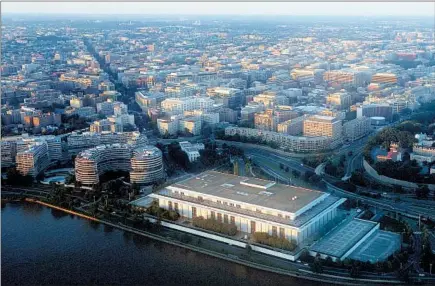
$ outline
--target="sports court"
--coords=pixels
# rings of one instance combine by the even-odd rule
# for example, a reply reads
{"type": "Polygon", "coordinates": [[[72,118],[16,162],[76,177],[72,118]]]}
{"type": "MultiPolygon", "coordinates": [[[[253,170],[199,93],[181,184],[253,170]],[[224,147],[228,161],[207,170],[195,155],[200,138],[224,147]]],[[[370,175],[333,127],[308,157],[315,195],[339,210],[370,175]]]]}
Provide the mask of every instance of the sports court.
{"type": "Polygon", "coordinates": [[[354,251],[353,251],[349,257],[350,258],[361,261],[369,261],[373,263],[387,259],[389,255],[400,249],[400,235],[395,233],[384,231],[379,230],[374,233],[361,245],[354,251]]]}
{"type": "Polygon", "coordinates": [[[352,219],[351,221],[342,223],[334,229],[329,233],[325,235],[322,239],[313,245],[310,250],[315,252],[340,259],[347,252],[357,243],[367,235],[371,230],[377,226],[377,223],[372,222],[358,219],[352,219]]]}

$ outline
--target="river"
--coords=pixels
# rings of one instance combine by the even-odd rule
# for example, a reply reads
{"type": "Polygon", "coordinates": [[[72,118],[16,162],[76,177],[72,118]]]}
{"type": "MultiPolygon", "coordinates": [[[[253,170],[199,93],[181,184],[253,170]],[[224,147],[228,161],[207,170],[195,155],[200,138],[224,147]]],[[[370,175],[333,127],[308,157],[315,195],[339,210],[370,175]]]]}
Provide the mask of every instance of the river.
{"type": "Polygon", "coordinates": [[[130,285],[286,285],[317,285],[321,284],[262,271],[233,263],[129,233],[54,210],[36,204],[22,203],[10,203],[2,205],[1,214],[1,276],[2,285],[75,285],[79,284],[130,285]]]}

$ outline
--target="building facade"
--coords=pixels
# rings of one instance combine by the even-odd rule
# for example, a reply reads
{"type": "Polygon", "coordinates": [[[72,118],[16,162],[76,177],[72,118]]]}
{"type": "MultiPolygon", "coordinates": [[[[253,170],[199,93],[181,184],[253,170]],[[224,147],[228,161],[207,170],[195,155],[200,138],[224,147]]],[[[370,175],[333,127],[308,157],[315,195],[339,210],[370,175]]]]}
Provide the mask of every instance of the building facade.
{"type": "Polygon", "coordinates": [[[240,232],[250,234],[257,232],[265,232],[273,236],[282,237],[301,245],[309,239],[329,227],[328,222],[332,221],[337,214],[337,207],[342,204],[345,200],[333,196],[327,193],[295,187],[276,184],[275,182],[220,173],[213,171],[207,171],[194,177],[168,187],[156,193],[151,194],[150,197],[157,199],[160,207],[170,210],[175,210],[183,217],[190,219],[197,217],[201,217],[235,225],[240,232]]]}
{"type": "Polygon", "coordinates": [[[344,124],[343,125],[343,133],[344,139],[352,142],[361,138],[368,134],[371,130],[371,123],[370,118],[365,117],[361,117],[349,121],[344,124]]]}

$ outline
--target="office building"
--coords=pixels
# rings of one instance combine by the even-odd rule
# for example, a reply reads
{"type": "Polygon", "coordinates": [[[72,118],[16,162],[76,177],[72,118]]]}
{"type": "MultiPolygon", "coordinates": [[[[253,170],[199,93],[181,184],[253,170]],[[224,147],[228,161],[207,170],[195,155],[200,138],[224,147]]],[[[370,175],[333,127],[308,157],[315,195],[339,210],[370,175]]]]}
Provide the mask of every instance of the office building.
{"type": "Polygon", "coordinates": [[[304,153],[317,152],[332,148],[331,147],[332,138],[325,136],[310,137],[302,136],[293,136],[276,132],[259,130],[251,128],[227,127],[225,130],[225,135],[229,136],[233,136],[237,134],[240,136],[256,138],[258,140],[263,140],[267,142],[273,142],[278,144],[279,148],[287,150],[291,152],[299,152],[304,153]]]}
{"type": "Polygon", "coordinates": [[[392,108],[390,105],[386,104],[368,104],[366,105],[362,105],[357,107],[357,117],[359,118],[364,116],[365,117],[384,117],[386,120],[391,121],[393,112],[392,113],[392,108]]]}
{"type": "Polygon", "coordinates": [[[350,107],[351,103],[351,95],[345,92],[336,92],[338,93],[333,93],[328,95],[326,99],[326,103],[338,109],[345,109],[350,107]]]}
{"type": "Polygon", "coordinates": [[[165,112],[173,115],[182,114],[186,111],[198,109],[204,110],[208,110],[212,109],[214,102],[215,101],[211,99],[206,97],[187,97],[183,98],[170,98],[166,99],[161,102],[161,107],[163,110],[165,112]]]}
{"type": "Polygon", "coordinates": [[[343,135],[345,140],[352,142],[359,139],[363,137],[369,133],[371,129],[371,123],[370,118],[366,117],[361,117],[353,120],[351,120],[343,124],[343,135]]]}
{"type": "Polygon", "coordinates": [[[314,115],[304,120],[303,129],[303,136],[326,136],[331,138],[333,142],[341,141],[342,137],[342,121],[337,119],[338,118],[328,116],[314,115]]]}
{"type": "Polygon", "coordinates": [[[111,133],[118,132],[122,132],[123,130],[123,125],[108,119],[103,119],[98,121],[94,121],[90,126],[90,132],[98,133],[107,132],[113,132],[111,133]]]}
{"type": "Polygon", "coordinates": [[[190,117],[181,118],[178,123],[178,129],[180,132],[189,133],[195,136],[200,135],[202,126],[202,121],[200,116],[188,116],[190,117]]]}
{"type": "Polygon", "coordinates": [[[219,121],[222,122],[236,123],[237,121],[237,111],[234,110],[230,108],[223,108],[219,110],[219,121]]]}
{"type": "Polygon", "coordinates": [[[302,134],[303,130],[303,124],[304,120],[308,117],[304,116],[301,116],[296,118],[279,123],[277,127],[277,132],[295,136],[300,135],[302,134]]]}

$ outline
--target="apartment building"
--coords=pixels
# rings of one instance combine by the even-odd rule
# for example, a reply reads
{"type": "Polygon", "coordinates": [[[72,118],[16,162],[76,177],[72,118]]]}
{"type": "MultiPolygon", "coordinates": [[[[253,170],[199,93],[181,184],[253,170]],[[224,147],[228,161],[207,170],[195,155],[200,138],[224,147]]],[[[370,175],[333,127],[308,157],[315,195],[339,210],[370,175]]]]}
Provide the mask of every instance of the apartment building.
{"type": "Polygon", "coordinates": [[[302,134],[303,130],[303,126],[304,120],[308,117],[304,116],[301,116],[296,118],[279,123],[277,127],[277,132],[295,136],[300,135],[302,134]]]}
{"type": "Polygon", "coordinates": [[[361,117],[353,120],[351,120],[343,124],[343,133],[344,139],[349,141],[352,142],[361,138],[368,134],[371,130],[371,122],[370,118],[366,117],[361,117]]]}
{"type": "Polygon", "coordinates": [[[345,109],[350,107],[351,103],[352,103],[350,94],[349,94],[345,92],[336,92],[338,93],[333,93],[328,95],[326,99],[326,103],[338,109],[345,109]]]}
{"type": "Polygon", "coordinates": [[[145,146],[134,150],[131,159],[131,164],[130,179],[131,183],[142,184],[149,184],[157,181],[163,178],[164,174],[162,152],[157,147],[151,146],[145,146]]]}
{"type": "Polygon", "coordinates": [[[48,146],[46,142],[37,142],[30,147],[24,151],[18,152],[16,156],[16,169],[23,175],[29,175],[35,177],[49,166],[50,159],[48,151],[48,146]]]}
{"type": "Polygon", "coordinates": [[[342,121],[334,117],[317,115],[313,115],[305,120],[303,126],[303,136],[326,136],[331,138],[333,142],[341,141],[342,137],[342,121]]]}

